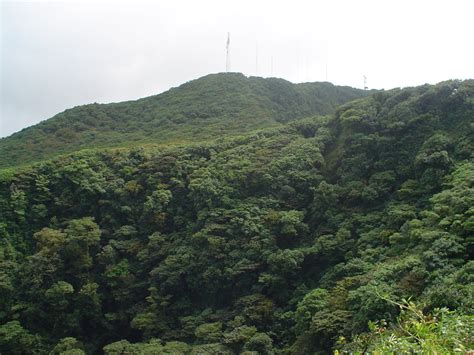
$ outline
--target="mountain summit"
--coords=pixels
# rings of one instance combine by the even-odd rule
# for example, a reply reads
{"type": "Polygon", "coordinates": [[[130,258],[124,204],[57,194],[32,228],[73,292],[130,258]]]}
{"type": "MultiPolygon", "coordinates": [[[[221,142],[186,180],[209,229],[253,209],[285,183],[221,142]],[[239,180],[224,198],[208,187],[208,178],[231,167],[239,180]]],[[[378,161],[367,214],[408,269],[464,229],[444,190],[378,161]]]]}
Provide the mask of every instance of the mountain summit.
{"type": "Polygon", "coordinates": [[[327,82],[294,84],[282,79],[273,78],[247,77],[239,73],[222,73],[208,75],[189,82],[160,94],[133,101],[105,104],[91,104],[74,107],[40,123],[0,140],[0,167],[42,160],[49,157],[86,148],[103,147],[121,147],[145,143],[168,144],[207,140],[217,136],[239,134],[252,130],[276,125],[299,118],[315,115],[324,115],[333,113],[339,104],[369,95],[367,91],[347,87],[335,86],[327,82]]]}

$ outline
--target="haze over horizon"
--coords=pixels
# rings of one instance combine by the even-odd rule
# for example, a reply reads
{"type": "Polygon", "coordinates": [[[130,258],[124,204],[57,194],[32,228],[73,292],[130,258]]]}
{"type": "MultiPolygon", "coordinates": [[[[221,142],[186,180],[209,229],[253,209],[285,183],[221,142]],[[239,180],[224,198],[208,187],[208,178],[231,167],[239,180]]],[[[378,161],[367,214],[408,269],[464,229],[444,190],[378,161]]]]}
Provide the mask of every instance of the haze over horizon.
{"type": "Polygon", "coordinates": [[[412,86],[452,79],[474,78],[474,49],[470,45],[472,5],[467,1],[456,1],[448,5],[447,1],[391,2],[362,1],[356,3],[340,1],[296,1],[291,3],[262,1],[256,4],[249,1],[202,1],[198,3],[179,1],[149,2],[73,1],[1,1],[1,113],[0,138],[37,123],[71,107],[94,102],[104,103],[135,99],[156,94],[207,74],[225,71],[225,48],[227,32],[231,33],[231,70],[248,75],[280,77],[295,83],[310,81],[328,81],[337,84],[363,88],[363,75],[367,76],[367,86],[377,89],[412,86]]]}

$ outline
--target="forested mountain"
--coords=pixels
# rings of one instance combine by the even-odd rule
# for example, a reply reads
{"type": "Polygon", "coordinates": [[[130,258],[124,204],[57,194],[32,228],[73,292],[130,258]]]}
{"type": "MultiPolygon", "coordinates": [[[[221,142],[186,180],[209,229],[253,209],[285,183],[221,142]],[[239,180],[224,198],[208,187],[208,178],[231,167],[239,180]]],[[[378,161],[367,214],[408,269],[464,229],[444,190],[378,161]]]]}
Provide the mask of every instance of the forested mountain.
{"type": "MultiPolygon", "coordinates": [[[[342,105],[333,115],[308,117],[243,135],[166,148],[97,149],[72,153],[20,169],[0,170],[0,353],[105,354],[306,354],[338,352],[445,353],[473,349],[474,234],[474,80],[384,91],[342,105]]],[[[295,97],[281,96],[282,115],[276,106],[251,104],[248,113],[257,108],[270,123],[284,121],[316,111],[329,113],[337,101],[323,106],[300,99],[301,91],[318,90],[318,85],[293,86],[281,81],[236,78],[261,88],[273,84],[294,89],[295,97]]],[[[211,108],[232,122],[230,105],[224,108],[211,108]]],[[[163,100],[180,89],[135,103],[163,100]]],[[[85,107],[118,109],[119,105],[85,107]]],[[[66,120],[66,112],[51,122],[66,120]]],[[[220,76],[225,84],[232,76],[220,76]]]]}
{"type": "Polygon", "coordinates": [[[227,74],[212,74],[190,82],[161,94],[133,101],[108,104],[93,104],[76,107],[65,111],[47,120],[0,140],[0,167],[22,164],[86,148],[97,147],[119,147],[136,145],[145,143],[162,144],[172,144],[206,140],[219,136],[230,134],[241,134],[255,129],[273,126],[295,119],[318,114],[323,115],[333,113],[337,106],[348,101],[368,95],[367,91],[346,87],[335,86],[329,83],[315,83],[293,84],[282,79],[252,77],[248,78],[238,72],[227,74]]]}

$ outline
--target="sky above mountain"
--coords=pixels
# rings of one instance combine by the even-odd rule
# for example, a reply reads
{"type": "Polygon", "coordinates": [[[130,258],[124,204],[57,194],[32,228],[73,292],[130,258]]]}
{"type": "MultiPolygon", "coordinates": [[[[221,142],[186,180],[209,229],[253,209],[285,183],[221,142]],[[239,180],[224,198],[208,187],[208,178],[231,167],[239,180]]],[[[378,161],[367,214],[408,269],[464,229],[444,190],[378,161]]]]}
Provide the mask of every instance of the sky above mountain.
{"type": "Polygon", "coordinates": [[[230,32],[230,56],[231,70],[251,75],[280,77],[294,82],[329,81],[339,85],[363,87],[365,74],[368,88],[386,89],[432,83],[448,79],[474,78],[474,48],[472,44],[472,15],[474,7],[469,0],[437,1],[351,1],[347,0],[307,1],[178,1],[4,1],[0,5],[1,39],[1,114],[0,137],[6,136],[49,117],[72,106],[94,102],[114,102],[152,95],[209,73],[225,71],[227,33],[230,32]]]}

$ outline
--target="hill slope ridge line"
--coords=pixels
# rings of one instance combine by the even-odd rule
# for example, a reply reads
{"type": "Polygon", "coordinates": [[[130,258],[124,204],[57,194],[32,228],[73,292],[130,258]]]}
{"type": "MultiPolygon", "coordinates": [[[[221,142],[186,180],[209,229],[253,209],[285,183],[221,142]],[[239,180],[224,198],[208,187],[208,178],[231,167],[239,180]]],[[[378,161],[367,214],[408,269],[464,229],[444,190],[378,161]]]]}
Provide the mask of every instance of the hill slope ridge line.
{"type": "Polygon", "coordinates": [[[36,161],[86,148],[118,147],[138,145],[145,143],[165,143],[169,144],[213,139],[218,136],[239,134],[276,125],[307,116],[332,114],[340,104],[369,95],[368,91],[324,83],[313,83],[293,84],[283,79],[271,78],[247,77],[240,73],[209,74],[160,94],[132,101],[104,104],[93,103],[68,109],[42,122],[0,140],[0,167],[12,166],[36,161]]]}

